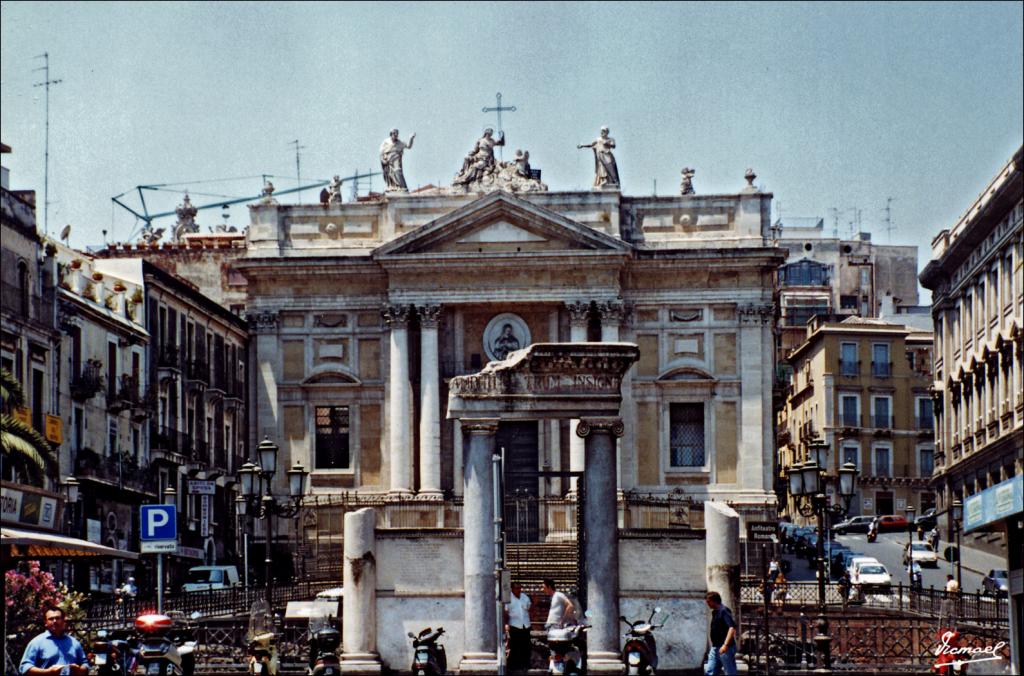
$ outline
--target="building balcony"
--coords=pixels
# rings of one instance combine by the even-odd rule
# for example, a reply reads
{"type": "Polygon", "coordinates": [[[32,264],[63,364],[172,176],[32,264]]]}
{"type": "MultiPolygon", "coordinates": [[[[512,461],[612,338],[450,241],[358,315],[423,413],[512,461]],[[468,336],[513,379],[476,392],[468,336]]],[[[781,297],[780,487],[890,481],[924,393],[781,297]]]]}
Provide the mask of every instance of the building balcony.
{"type": "Polygon", "coordinates": [[[74,476],[81,481],[92,480],[126,490],[130,490],[155,496],[158,490],[158,475],[143,464],[138,463],[135,458],[126,453],[120,453],[109,456],[101,455],[89,449],[83,449],[76,452],[74,476]]]}
{"type": "Polygon", "coordinates": [[[860,418],[858,414],[854,413],[847,413],[849,412],[841,414],[839,421],[840,426],[844,428],[860,428],[860,418]]]}
{"type": "Polygon", "coordinates": [[[181,372],[180,352],[176,346],[172,345],[164,345],[159,352],[157,360],[158,375],[161,380],[178,377],[181,372]]]}
{"type": "Polygon", "coordinates": [[[872,361],[871,373],[873,377],[887,378],[892,376],[892,362],[878,362],[872,361]]]}
{"type": "Polygon", "coordinates": [[[130,374],[125,374],[120,376],[118,384],[112,397],[108,395],[108,411],[115,414],[130,409],[141,407],[143,398],[140,394],[138,379],[130,374]]]}
{"type": "Polygon", "coordinates": [[[874,428],[888,430],[892,429],[892,416],[888,414],[873,414],[872,419],[874,428]]]}
{"type": "Polygon", "coordinates": [[[817,432],[813,422],[807,421],[809,422],[802,423],[799,427],[799,436],[801,440],[811,439],[817,436],[817,432]]]}
{"type": "Polygon", "coordinates": [[[848,361],[840,360],[839,365],[839,371],[841,376],[856,377],[860,375],[860,361],[848,361]]]}
{"type": "Polygon", "coordinates": [[[77,401],[85,401],[93,397],[104,389],[104,378],[102,374],[102,363],[97,360],[89,359],[83,367],[80,373],[72,377],[70,385],[70,393],[73,399],[77,401]]]}
{"type": "Polygon", "coordinates": [[[187,373],[190,385],[207,386],[211,383],[210,371],[208,363],[203,360],[196,359],[188,362],[187,373]]]}

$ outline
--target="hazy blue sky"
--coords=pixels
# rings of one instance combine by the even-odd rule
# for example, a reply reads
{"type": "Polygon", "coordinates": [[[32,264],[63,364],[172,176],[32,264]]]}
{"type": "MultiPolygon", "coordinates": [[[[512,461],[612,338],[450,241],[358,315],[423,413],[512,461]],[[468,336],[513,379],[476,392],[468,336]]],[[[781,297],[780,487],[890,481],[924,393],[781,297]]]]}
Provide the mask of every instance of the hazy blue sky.
{"type": "MultiPolygon", "coordinates": [[[[602,124],[610,125],[625,193],[677,193],[681,167],[695,166],[698,193],[736,191],[750,165],[785,215],[825,216],[838,207],[844,233],[856,206],[877,241],[889,241],[880,224],[886,197],[893,197],[894,242],[919,245],[922,266],[933,234],[952,224],[1023,141],[1022,3],[592,4],[502,3],[418,4],[4,2],[0,4],[2,104],[0,136],[15,152],[3,159],[17,188],[43,189],[43,105],[39,53],[50,52],[52,76],[64,80],[51,91],[50,231],[73,224],[72,245],[96,244],[105,228],[122,240],[136,227],[129,213],[112,209],[110,197],[142,184],[273,174],[279,189],[294,187],[295,157],[288,142],[302,141],[302,176],[320,178],[378,168],[377,149],[391,127],[418,135],[404,162],[409,186],[450,182],[463,157],[494,116],[481,113],[499,90],[518,111],[504,116],[509,151],[524,147],[552,190],[588,187],[592,178],[592,154],[575,146],[593,139],[602,124]]],[[[194,191],[242,196],[259,192],[259,178],[195,187],[194,191]]],[[[179,195],[152,196],[154,210],[172,208],[179,195]]],[[[218,208],[199,216],[205,226],[221,220],[218,208]]],[[[242,225],[246,209],[235,206],[231,223],[242,225]]]]}

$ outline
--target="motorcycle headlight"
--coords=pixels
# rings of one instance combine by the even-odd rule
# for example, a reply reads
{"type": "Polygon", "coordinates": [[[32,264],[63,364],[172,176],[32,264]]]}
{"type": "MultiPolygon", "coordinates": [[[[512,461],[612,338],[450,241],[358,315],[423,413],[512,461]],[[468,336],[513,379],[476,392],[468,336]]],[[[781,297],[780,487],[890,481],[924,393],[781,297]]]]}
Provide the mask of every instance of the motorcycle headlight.
{"type": "Polygon", "coordinates": [[[104,653],[100,653],[95,655],[94,660],[94,664],[97,666],[102,666],[107,664],[107,655],[104,653]]]}

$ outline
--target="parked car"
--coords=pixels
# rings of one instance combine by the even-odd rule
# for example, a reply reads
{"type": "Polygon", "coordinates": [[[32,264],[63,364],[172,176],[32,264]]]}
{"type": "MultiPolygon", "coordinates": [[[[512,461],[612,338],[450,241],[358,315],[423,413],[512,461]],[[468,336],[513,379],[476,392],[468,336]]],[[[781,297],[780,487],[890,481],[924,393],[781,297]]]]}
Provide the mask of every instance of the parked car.
{"type": "Polygon", "coordinates": [[[839,551],[833,559],[833,568],[834,572],[837,576],[841,576],[843,569],[850,570],[850,565],[853,559],[859,557],[864,557],[865,555],[859,552],[846,550],[848,551],[839,551]]]}
{"type": "Polygon", "coordinates": [[[876,517],[870,516],[855,516],[834,525],[833,530],[836,535],[844,535],[850,533],[867,533],[871,522],[876,517]]]}
{"type": "Polygon", "coordinates": [[[923,567],[938,567],[938,558],[937,554],[927,542],[913,542],[904,547],[903,558],[903,563],[906,567],[912,560],[923,567]]]}
{"type": "Polygon", "coordinates": [[[794,532],[793,536],[794,541],[793,546],[794,553],[799,557],[804,558],[807,554],[808,542],[809,538],[815,534],[814,529],[806,527],[799,527],[794,532]]]}
{"type": "Polygon", "coordinates": [[[187,575],[186,582],[182,586],[182,592],[192,592],[228,589],[234,587],[240,586],[239,575],[236,566],[199,566],[190,568],[187,575]]]}
{"type": "Polygon", "coordinates": [[[885,515],[877,517],[879,532],[905,532],[908,527],[908,522],[905,517],[897,515],[885,515]]]}
{"type": "Polygon", "coordinates": [[[880,563],[874,556],[860,555],[859,556],[851,557],[847,564],[847,569],[853,582],[856,583],[857,570],[857,566],[862,563],[872,562],[876,563],[880,563]]]}
{"type": "Polygon", "coordinates": [[[937,526],[937,512],[936,508],[930,508],[923,512],[916,520],[916,526],[921,528],[926,532],[937,526]]]}
{"type": "Polygon", "coordinates": [[[983,589],[983,593],[998,596],[1007,596],[1009,587],[1008,580],[1008,570],[993,569],[984,577],[982,583],[983,589]]]}
{"type": "Polygon", "coordinates": [[[887,589],[891,587],[892,580],[890,575],[884,565],[877,561],[865,561],[855,565],[856,575],[853,579],[853,583],[860,586],[863,589],[887,589]]]}

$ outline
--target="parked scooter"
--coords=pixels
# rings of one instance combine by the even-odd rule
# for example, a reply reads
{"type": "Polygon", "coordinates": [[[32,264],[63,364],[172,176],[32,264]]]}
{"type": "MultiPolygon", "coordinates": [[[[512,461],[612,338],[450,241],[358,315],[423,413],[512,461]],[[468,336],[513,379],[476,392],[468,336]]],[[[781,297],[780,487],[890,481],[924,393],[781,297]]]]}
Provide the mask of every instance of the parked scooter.
{"type": "Polygon", "coordinates": [[[657,648],[653,632],[665,624],[653,624],[654,616],[662,611],[660,607],[655,607],[646,621],[642,620],[630,621],[624,616],[620,616],[620,620],[629,626],[629,631],[623,636],[626,640],[622,654],[622,658],[629,676],[655,675],[658,664],[657,648]]]}
{"type": "Polygon", "coordinates": [[[326,614],[311,615],[309,624],[310,644],[309,676],[337,676],[341,675],[340,661],[336,652],[341,642],[340,633],[334,624],[331,616],[326,614]]]}
{"type": "Polygon", "coordinates": [[[136,657],[138,668],[144,674],[158,676],[194,676],[196,640],[183,640],[179,634],[181,627],[175,628],[175,621],[168,615],[152,613],[140,615],[135,621],[135,626],[138,632],[138,646],[136,657]]]}
{"type": "Polygon", "coordinates": [[[447,660],[444,646],[436,643],[439,637],[444,634],[444,629],[440,627],[436,630],[427,627],[415,636],[411,631],[406,635],[413,640],[414,656],[411,671],[415,676],[440,676],[447,672],[447,660]]]}
{"type": "Polygon", "coordinates": [[[589,628],[589,624],[577,624],[563,627],[554,626],[549,628],[547,634],[547,641],[550,652],[549,665],[549,673],[555,676],[563,676],[578,675],[582,673],[582,651],[585,646],[585,632],[589,628]]]}
{"type": "Polygon", "coordinates": [[[104,630],[99,630],[91,646],[89,660],[96,669],[96,676],[119,676],[134,673],[135,662],[132,648],[124,633],[124,630],[111,632],[104,630]]]}
{"type": "Polygon", "coordinates": [[[277,654],[277,636],[269,604],[264,600],[256,600],[251,607],[247,637],[249,657],[248,674],[264,676],[277,676],[279,668],[279,660],[277,654]]]}

